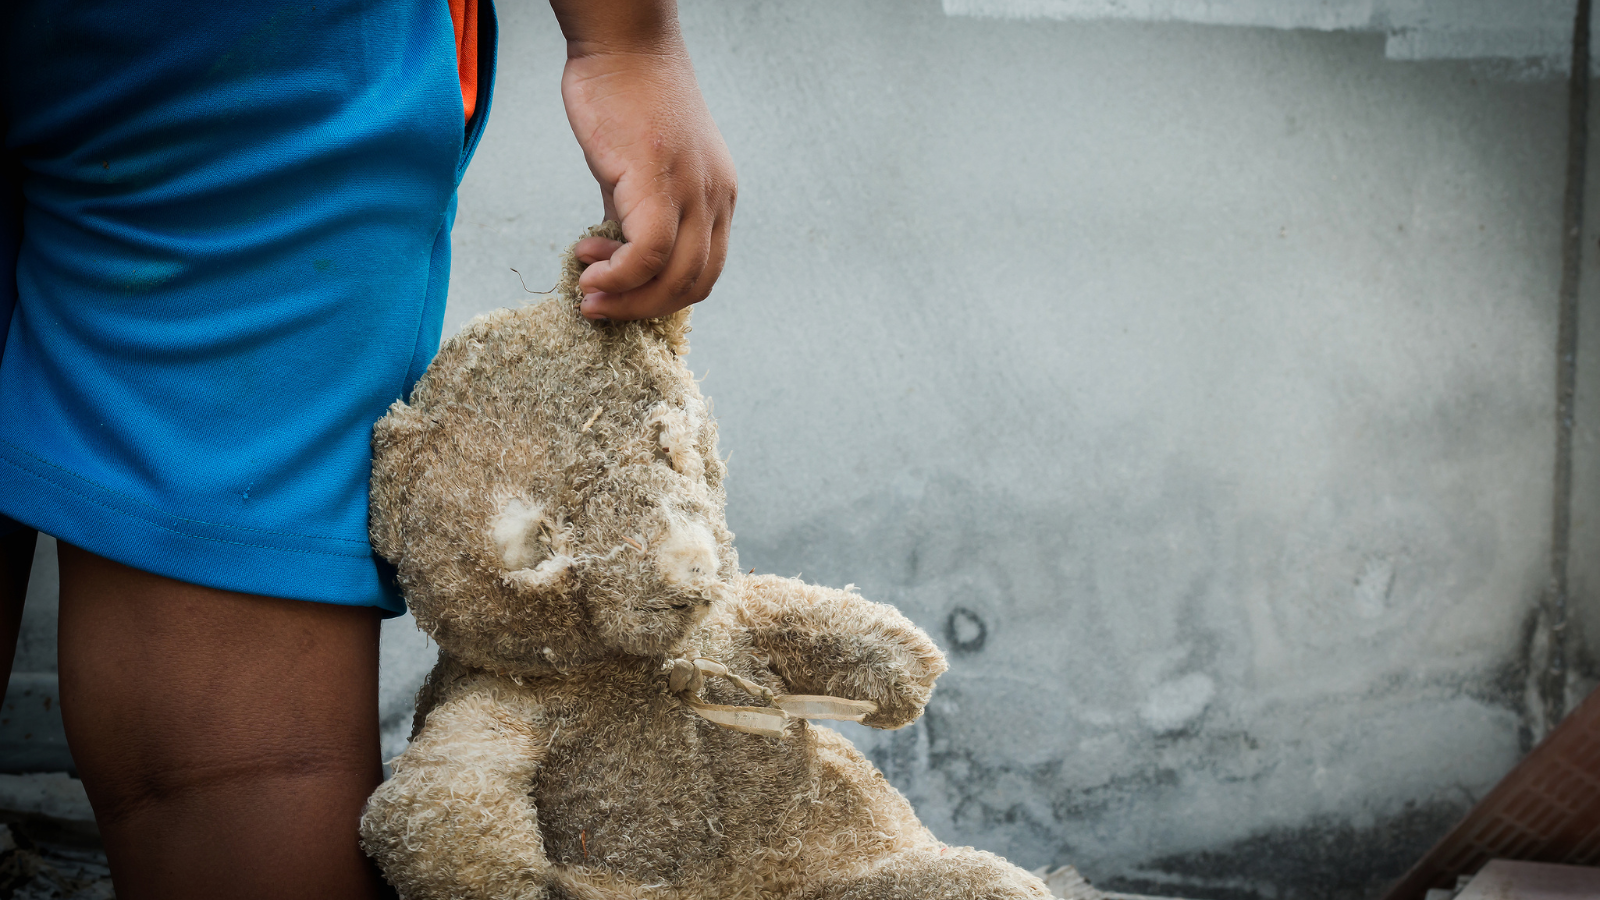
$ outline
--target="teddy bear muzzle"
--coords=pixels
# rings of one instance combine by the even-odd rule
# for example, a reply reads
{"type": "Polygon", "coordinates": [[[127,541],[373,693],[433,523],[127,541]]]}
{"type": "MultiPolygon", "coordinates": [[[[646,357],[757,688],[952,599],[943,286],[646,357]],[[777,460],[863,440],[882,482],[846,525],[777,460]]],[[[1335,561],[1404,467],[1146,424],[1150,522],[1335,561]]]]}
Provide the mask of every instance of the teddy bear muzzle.
{"type": "Polygon", "coordinates": [[[655,583],[654,589],[644,592],[612,582],[591,585],[586,597],[591,619],[597,631],[606,644],[623,653],[639,656],[661,656],[680,647],[694,626],[702,620],[725,588],[713,580],[690,587],[678,587],[655,583]]]}

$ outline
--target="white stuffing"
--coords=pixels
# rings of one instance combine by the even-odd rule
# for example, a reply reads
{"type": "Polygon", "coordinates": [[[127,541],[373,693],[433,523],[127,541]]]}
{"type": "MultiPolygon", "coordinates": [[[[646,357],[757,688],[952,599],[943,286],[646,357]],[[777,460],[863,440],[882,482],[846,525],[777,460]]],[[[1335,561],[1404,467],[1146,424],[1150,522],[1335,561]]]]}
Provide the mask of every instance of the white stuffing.
{"type": "Polygon", "coordinates": [[[541,504],[529,502],[519,497],[512,497],[505,504],[501,512],[491,521],[491,537],[507,570],[527,569],[539,564],[551,555],[551,548],[539,539],[545,528],[544,508],[541,504]]]}
{"type": "Polygon", "coordinates": [[[718,563],[716,540],[709,529],[700,523],[686,522],[669,514],[667,532],[656,544],[656,559],[659,570],[665,579],[675,584],[686,585],[716,576],[718,563]]]}

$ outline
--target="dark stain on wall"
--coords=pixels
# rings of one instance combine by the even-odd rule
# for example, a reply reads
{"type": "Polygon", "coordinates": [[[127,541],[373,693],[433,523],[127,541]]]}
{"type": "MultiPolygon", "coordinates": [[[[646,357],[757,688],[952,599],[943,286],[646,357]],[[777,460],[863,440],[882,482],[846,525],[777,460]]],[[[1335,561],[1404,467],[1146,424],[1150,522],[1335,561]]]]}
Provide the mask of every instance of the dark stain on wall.
{"type": "MultiPolygon", "coordinates": [[[[955,825],[965,834],[1004,835],[1013,861],[1032,868],[1042,859],[1073,864],[1101,890],[1215,900],[1360,900],[1372,897],[1397,878],[1466,813],[1474,798],[1457,787],[1429,799],[1408,801],[1395,811],[1353,822],[1347,817],[1320,814],[1292,827],[1265,830],[1244,839],[1199,852],[1158,856],[1132,870],[1104,871],[1094,859],[1081,857],[1070,836],[1074,822],[1080,826],[1111,814],[1131,796],[1176,792],[1184,776],[1177,768],[1159,766],[1127,774],[1086,789],[1064,785],[1060,759],[1030,767],[994,766],[943,737],[960,726],[932,709],[915,728],[896,733],[870,751],[871,760],[916,803],[918,798],[910,776],[924,766],[940,771],[952,796],[955,825]],[[1003,783],[1027,782],[1034,802],[1019,802],[1003,783]]],[[[1249,745],[1249,735],[1234,735],[1238,743],[1249,745]]]]}
{"type": "Polygon", "coordinates": [[[1102,889],[1136,893],[1166,894],[1214,900],[1361,900],[1376,896],[1403,873],[1466,812],[1467,804],[1463,799],[1440,798],[1405,804],[1400,810],[1363,828],[1330,816],[1319,816],[1293,828],[1269,830],[1212,850],[1157,858],[1146,865],[1142,874],[1107,878],[1096,885],[1102,889]]]}
{"type": "Polygon", "coordinates": [[[1560,629],[1553,629],[1544,616],[1538,596],[1525,600],[1526,611],[1521,624],[1517,654],[1481,683],[1464,686],[1464,692],[1481,700],[1516,711],[1519,716],[1518,739],[1522,753],[1529,753],[1553,723],[1544,723],[1543,693],[1539,675],[1550,664],[1551,642],[1560,642],[1561,655],[1565,661],[1565,709],[1569,712],[1580,703],[1600,680],[1600,662],[1589,645],[1581,617],[1570,617],[1560,629]]]}
{"type": "MultiPolygon", "coordinates": [[[[1345,817],[1319,814],[1293,827],[1271,829],[1208,850],[1155,857],[1132,870],[1106,871],[1093,859],[1081,857],[1070,836],[1074,822],[1081,826],[1115,813],[1131,796],[1176,792],[1184,776],[1177,768],[1159,766],[1126,774],[1086,789],[1064,785],[1060,759],[1024,769],[989,765],[970,752],[940,740],[941,732],[957,726],[931,710],[916,727],[928,733],[899,732],[869,753],[874,763],[896,784],[909,787],[911,773],[924,764],[943,773],[952,797],[954,822],[964,834],[1004,835],[1014,862],[1031,868],[1044,859],[1073,864],[1101,890],[1212,900],[1361,900],[1375,896],[1401,875],[1470,808],[1473,797],[1456,787],[1430,799],[1405,802],[1398,810],[1357,823],[1345,817]],[[995,802],[1004,794],[1004,781],[1028,783],[1037,802],[995,802]],[[946,747],[937,751],[920,750],[918,745],[946,747]]],[[[1249,735],[1235,735],[1240,745],[1249,745],[1249,735]]],[[[916,788],[907,792],[916,803],[916,788]]]]}
{"type": "MultiPolygon", "coordinates": [[[[1252,734],[1250,719],[1231,711],[1227,668],[1245,655],[1246,625],[1230,598],[1251,559],[1294,558],[1275,544],[1285,529],[1238,519],[1220,498],[1186,496],[1180,486],[1156,493],[1140,508],[1120,497],[1113,505],[1120,520],[1149,522],[1153,537],[1124,547],[1105,544],[1101,499],[1085,496],[1069,509],[992,496],[958,479],[934,478],[914,497],[885,492],[824,513],[772,535],[744,534],[740,552],[761,571],[796,572],[822,583],[859,582],[868,598],[893,602],[935,635],[955,664],[922,719],[912,727],[863,740],[861,748],[946,840],[997,850],[1025,868],[1073,864],[1102,889],[1225,900],[1339,900],[1377,895],[1464,814],[1486,785],[1435,781],[1411,798],[1375,792],[1359,801],[1361,813],[1315,813],[1281,826],[1282,816],[1263,815],[1243,839],[1235,822],[1206,849],[1175,852],[1157,836],[1146,846],[1122,846],[1130,810],[1191,818],[1196,784],[1268,797],[1257,789],[1288,777],[1282,763],[1303,763],[1307,750],[1282,747],[1282,739],[1252,734]],[[1031,731],[1028,717],[1019,713],[1011,740],[1031,753],[998,752],[993,741],[974,739],[1012,725],[994,714],[997,692],[1026,690],[1025,679],[1002,684],[982,677],[1013,673],[1006,664],[1041,626],[1059,630],[1063,653],[1097,654],[1111,645],[1099,609],[1142,600],[1144,589],[1167,592],[1166,615],[1176,617],[1184,656],[1172,660],[1172,672],[1215,673],[1224,693],[1178,727],[1153,733],[1131,720],[1124,765],[1086,768],[1074,758],[1078,739],[1096,730],[1060,734],[1031,731]],[[1126,596],[1100,597],[1103,567],[1126,596]],[[953,535],[939,525],[954,520],[964,527],[953,535]]],[[[1467,697],[1526,719],[1531,617],[1520,640],[1508,639],[1501,664],[1427,674],[1404,666],[1372,675],[1357,693],[1329,692],[1329,705],[1382,704],[1394,698],[1467,697]]],[[[1422,521],[1414,547],[1450,546],[1449,553],[1408,550],[1403,578],[1426,585],[1444,574],[1469,585],[1488,577],[1493,547],[1477,532],[1455,535],[1456,518],[1422,521]]],[[[1074,683],[1048,687],[1067,696],[1090,688],[1074,683]]],[[[1576,656],[1590,672],[1595,665],[1579,639],[1576,656]]],[[[1372,747],[1364,752],[1375,766],[1388,751],[1372,747]]],[[[1185,847],[1205,825],[1189,824],[1185,847]]],[[[1536,609],[1536,586],[1520,601],[1536,609]]],[[[1308,594],[1299,601],[1309,608],[1319,595],[1308,594]]]]}
{"type": "Polygon", "coordinates": [[[982,617],[966,607],[958,606],[953,609],[945,619],[944,635],[948,648],[960,654],[976,653],[983,648],[988,636],[988,628],[982,617]]]}

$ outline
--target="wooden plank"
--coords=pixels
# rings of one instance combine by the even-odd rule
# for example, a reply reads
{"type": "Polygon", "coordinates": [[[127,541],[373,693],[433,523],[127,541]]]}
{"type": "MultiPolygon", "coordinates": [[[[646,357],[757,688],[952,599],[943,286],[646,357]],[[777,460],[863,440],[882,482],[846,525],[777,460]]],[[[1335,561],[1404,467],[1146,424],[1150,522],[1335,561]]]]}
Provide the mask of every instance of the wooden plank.
{"type": "Polygon", "coordinates": [[[1600,729],[1600,694],[1599,690],[1590,696],[1473,808],[1464,819],[1442,839],[1385,895],[1385,900],[1422,900],[1430,889],[1452,889],[1460,875],[1470,875],[1495,858],[1584,866],[1600,865],[1600,729]]]}

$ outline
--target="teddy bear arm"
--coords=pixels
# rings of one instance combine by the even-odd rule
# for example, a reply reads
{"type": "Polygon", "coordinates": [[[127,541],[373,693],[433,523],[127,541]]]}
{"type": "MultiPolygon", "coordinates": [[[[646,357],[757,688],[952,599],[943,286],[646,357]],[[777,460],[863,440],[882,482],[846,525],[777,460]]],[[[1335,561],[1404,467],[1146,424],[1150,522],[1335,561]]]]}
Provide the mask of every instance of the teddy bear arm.
{"type": "Polygon", "coordinates": [[[943,656],[928,635],[889,605],[871,602],[852,592],[809,585],[797,579],[761,576],[743,578],[736,588],[741,600],[737,614],[758,649],[768,656],[772,668],[793,693],[822,694],[877,703],[879,709],[862,721],[869,726],[890,729],[904,726],[919,717],[933,689],[935,679],[948,668],[943,656]]]}
{"type": "Polygon", "coordinates": [[[487,692],[468,692],[438,705],[408,749],[392,762],[393,774],[370,797],[361,822],[362,845],[404,900],[442,897],[505,900],[543,900],[551,874],[529,788],[548,743],[548,735],[535,725],[538,709],[521,709],[487,692]]]}

